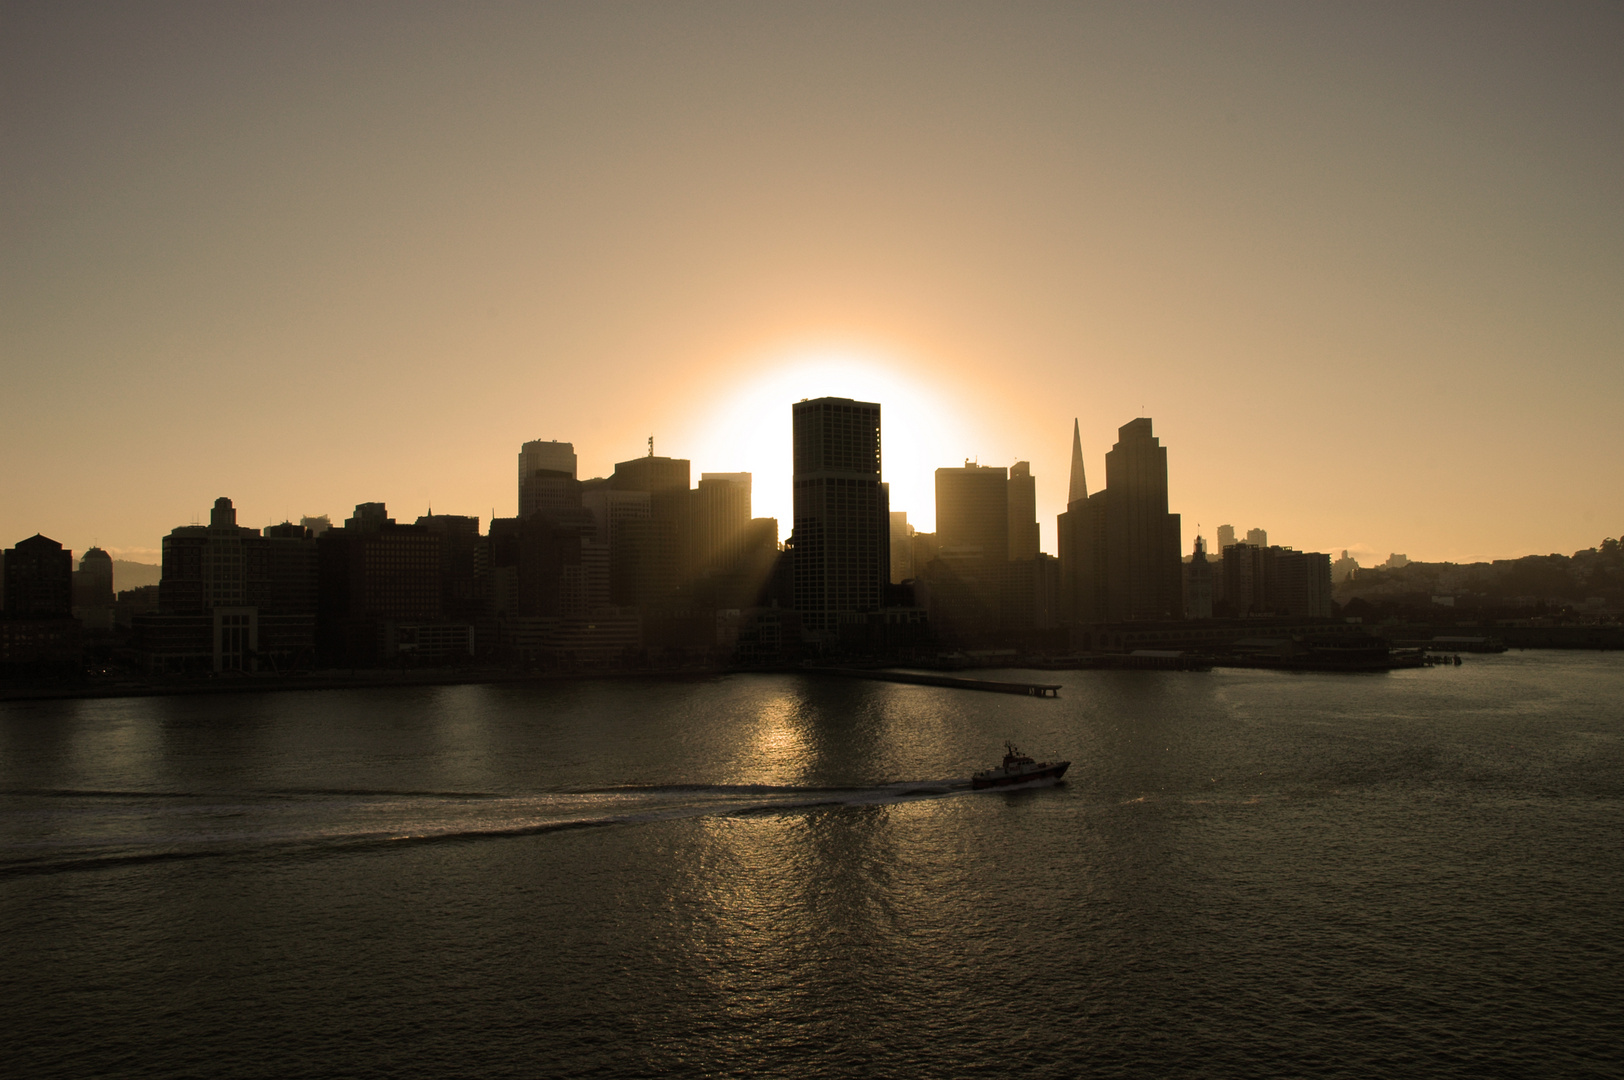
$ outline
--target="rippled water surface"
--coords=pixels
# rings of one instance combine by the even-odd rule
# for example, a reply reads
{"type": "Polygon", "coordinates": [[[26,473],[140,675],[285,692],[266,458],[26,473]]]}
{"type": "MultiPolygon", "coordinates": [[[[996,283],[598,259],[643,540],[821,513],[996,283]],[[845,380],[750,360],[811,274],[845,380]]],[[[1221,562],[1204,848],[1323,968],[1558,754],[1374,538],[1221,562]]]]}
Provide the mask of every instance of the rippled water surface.
{"type": "Polygon", "coordinates": [[[352,691],[0,705],[0,1002],[8,1076],[923,1075],[1617,1075],[1624,1018],[1624,656],[1528,652],[1469,659],[1463,667],[1350,677],[1224,671],[1043,673],[1065,685],[1058,701],[799,676],[352,691]],[[1003,738],[1074,764],[1061,785],[971,793],[964,778],[997,760],[1003,738]]]}

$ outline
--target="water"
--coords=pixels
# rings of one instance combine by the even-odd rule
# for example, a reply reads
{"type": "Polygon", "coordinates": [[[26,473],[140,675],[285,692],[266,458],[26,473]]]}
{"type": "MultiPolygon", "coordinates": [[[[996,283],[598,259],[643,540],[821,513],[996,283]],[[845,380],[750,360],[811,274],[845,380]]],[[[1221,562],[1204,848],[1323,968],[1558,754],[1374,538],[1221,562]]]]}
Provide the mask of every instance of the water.
{"type": "Polygon", "coordinates": [[[0,1003],[7,1075],[712,1076],[990,1075],[1121,1076],[1616,1075],[1624,1031],[1624,659],[1612,654],[1509,653],[1450,668],[1355,677],[1231,672],[1058,672],[1059,701],[794,676],[0,704],[0,1003]],[[1008,792],[968,792],[962,778],[997,759],[1003,738],[1075,763],[1063,784],[1008,792]]]}

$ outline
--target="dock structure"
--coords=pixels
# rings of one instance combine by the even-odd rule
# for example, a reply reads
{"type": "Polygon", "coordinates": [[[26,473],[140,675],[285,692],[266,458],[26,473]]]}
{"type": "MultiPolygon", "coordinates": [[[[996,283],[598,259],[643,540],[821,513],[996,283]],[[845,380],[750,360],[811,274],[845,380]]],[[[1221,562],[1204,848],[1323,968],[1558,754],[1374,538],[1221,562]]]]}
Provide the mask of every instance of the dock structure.
{"type": "Polygon", "coordinates": [[[1061,684],[1050,684],[1000,681],[925,673],[869,669],[822,667],[808,667],[806,671],[846,677],[908,684],[923,685],[1040,697],[1056,698],[1061,684]]]}

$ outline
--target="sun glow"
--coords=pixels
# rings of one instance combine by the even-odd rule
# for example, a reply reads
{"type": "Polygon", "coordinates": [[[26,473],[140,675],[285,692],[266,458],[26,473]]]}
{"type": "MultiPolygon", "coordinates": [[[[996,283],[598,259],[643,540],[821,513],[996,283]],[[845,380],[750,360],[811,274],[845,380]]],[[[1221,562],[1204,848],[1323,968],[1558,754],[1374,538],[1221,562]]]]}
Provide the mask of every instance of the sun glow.
{"type": "Polygon", "coordinates": [[[697,410],[705,419],[703,427],[688,434],[683,443],[691,449],[695,482],[701,472],[746,471],[753,473],[753,514],[779,518],[780,540],[788,537],[793,523],[791,405],[802,399],[832,396],[879,402],[882,407],[882,478],[890,484],[892,510],[906,510],[910,524],[922,531],[934,530],[934,469],[959,463],[976,449],[968,446],[965,426],[952,402],[911,375],[898,358],[851,349],[819,349],[759,358],[728,376],[739,387],[708,412],[697,410]]]}

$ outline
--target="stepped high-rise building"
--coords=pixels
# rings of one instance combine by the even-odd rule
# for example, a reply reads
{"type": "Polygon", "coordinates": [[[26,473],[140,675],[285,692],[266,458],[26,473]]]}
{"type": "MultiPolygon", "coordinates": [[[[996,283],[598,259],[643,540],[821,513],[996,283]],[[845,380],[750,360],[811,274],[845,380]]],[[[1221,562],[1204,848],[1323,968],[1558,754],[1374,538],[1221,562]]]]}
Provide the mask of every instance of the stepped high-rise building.
{"type": "Polygon", "coordinates": [[[554,441],[532,440],[523,444],[518,456],[518,517],[526,518],[540,512],[551,512],[571,507],[570,492],[577,479],[577,458],[571,443],[554,441]]]}
{"type": "Polygon", "coordinates": [[[1074,422],[1073,472],[1070,504],[1059,522],[1063,567],[1063,599],[1068,619],[1081,623],[1142,621],[1181,618],[1184,608],[1179,515],[1167,512],[1167,452],[1154,435],[1150,418],[1138,418],[1119,428],[1119,440],[1106,456],[1106,489],[1089,497],[1083,477],[1079,429],[1074,422]]]}
{"type": "Polygon", "coordinates": [[[1106,455],[1106,476],[1109,495],[1106,526],[1107,614],[1110,622],[1168,619],[1183,616],[1180,517],[1168,512],[1167,451],[1153,434],[1151,418],[1137,418],[1119,429],[1119,440],[1106,455]]]}
{"type": "Polygon", "coordinates": [[[793,404],[793,575],[795,604],[807,632],[820,635],[836,633],[843,616],[880,610],[889,576],[889,498],[881,477],[881,405],[825,396],[793,404]]]}

